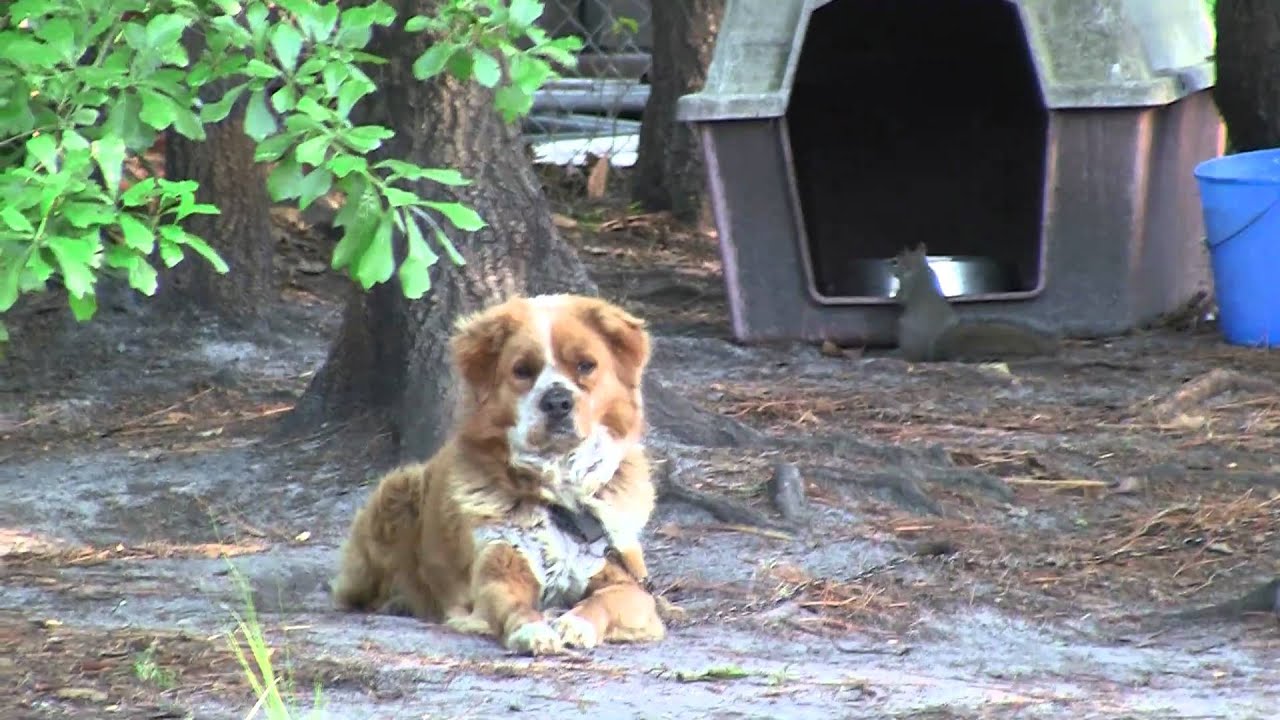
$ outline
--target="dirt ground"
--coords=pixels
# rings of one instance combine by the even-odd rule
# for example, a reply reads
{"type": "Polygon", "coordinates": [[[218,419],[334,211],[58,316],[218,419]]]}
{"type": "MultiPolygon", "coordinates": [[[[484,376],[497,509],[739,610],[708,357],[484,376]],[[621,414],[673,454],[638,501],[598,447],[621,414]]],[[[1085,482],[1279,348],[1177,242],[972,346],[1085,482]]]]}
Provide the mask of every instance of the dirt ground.
{"type": "Polygon", "coordinates": [[[208,321],[160,322],[142,302],[105,303],[99,320],[77,327],[58,299],[32,298],[11,318],[16,342],[0,371],[0,682],[0,717],[242,718],[251,713],[254,698],[226,642],[243,604],[237,577],[244,577],[286,686],[304,707],[319,689],[327,718],[550,717],[552,712],[606,718],[1270,718],[1280,704],[1280,625],[1275,618],[1174,623],[1143,620],[1145,614],[1208,604],[1280,574],[1280,365],[1273,354],[1228,347],[1206,326],[1151,330],[1106,340],[1072,341],[1061,358],[994,365],[909,365],[884,351],[849,348],[838,356],[807,345],[749,348],[731,342],[714,238],[614,202],[577,201],[573,180],[556,179],[557,223],[582,252],[605,293],[650,319],[657,335],[654,369],[677,392],[761,432],[759,447],[689,448],[655,434],[654,450],[672,458],[677,480],[756,510],[765,523],[730,522],[678,498],[661,504],[649,536],[650,565],[663,592],[688,613],[665,642],[537,660],[512,657],[495,644],[404,618],[340,614],[331,609],[325,590],[346,525],[388,460],[387,437],[358,423],[287,441],[271,433],[322,361],[337,324],[340,280],[324,270],[328,247],[281,211],[279,272],[286,291],[268,337],[232,332],[208,321]],[[806,500],[802,515],[788,524],[770,503],[768,481],[784,461],[800,469],[806,500]],[[829,436],[846,440],[830,453],[772,442],[829,436]]]}

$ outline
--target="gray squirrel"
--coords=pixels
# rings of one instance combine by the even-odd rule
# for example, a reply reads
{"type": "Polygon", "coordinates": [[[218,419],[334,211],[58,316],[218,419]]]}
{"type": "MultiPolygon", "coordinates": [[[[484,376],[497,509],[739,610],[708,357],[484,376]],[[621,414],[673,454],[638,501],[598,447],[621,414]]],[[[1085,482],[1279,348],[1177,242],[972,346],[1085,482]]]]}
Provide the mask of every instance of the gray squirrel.
{"type": "Polygon", "coordinates": [[[990,361],[1022,356],[1055,355],[1060,347],[1059,338],[1055,335],[1025,324],[1003,319],[961,318],[941,291],[937,277],[928,264],[925,245],[921,243],[915,249],[905,248],[890,262],[899,288],[893,298],[903,308],[897,324],[898,346],[903,357],[912,362],[955,361],[990,361]]]}

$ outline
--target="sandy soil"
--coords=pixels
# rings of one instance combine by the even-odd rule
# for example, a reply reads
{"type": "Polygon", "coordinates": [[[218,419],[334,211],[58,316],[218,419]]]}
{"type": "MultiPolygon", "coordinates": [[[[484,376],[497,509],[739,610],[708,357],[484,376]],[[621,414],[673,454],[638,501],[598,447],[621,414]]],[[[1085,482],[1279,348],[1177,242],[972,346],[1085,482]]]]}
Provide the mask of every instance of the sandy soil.
{"type": "Polygon", "coordinates": [[[337,614],[325,590],[346,523],[388,461],[387,437],[357,423],[286,442],[270,432],[320,364],[336,325],[339,280],[319,272],[327,248],[300,238],[282,221],[280,272],[287,289],[270,337],[231,332],[208,322],[160,322],[145,308],[122,300],[89,326],[76,327],[57,300],[29,302],[14,322],[18,344],[0,370],[0,679],[2,717],[246,717],[254,699],[226,643],[244,603],[236,577],[246,580],[276,661],[301,708],[320,690],[327,718],[552,716],[711,718],[1272,717],[1280,701],[1280,625],[1272,618],[1189,623],[1140,622],[1142,614],[1210,603],[1276,575],[1280,505],[1280,366],[1271,354],[1226,347],[1209,327],[1148,331],[1106,341],[1072,342],[1063,357],[997,366],[909,365],[881,351],[850,349],[835,357],[809,346],[744,348],[729,341],[714,240],[656,217],[577,202],[560,205],[560,221],[607,293],[650,318],[658,334],[654,370],[681,394],[763,432],[761,447],[687,448],[655,436],[655,451],[675,458],[678,480],[759,511],[768,527],[728,523],[686,502],[663,502],[649,532],[651,566],[663,591],[689,614],[665,642],[536,661],[510,656],[493,643],[403,618],[337,614]],[[778,462],[794,462],[804,477],[805,515],[787,524],[770,503],[767,484],[778,462]],[[771,441],[838,434],[856,439],[862,459],[775,446],[771,441]],[[898,450],[953,471],[908,473],[898,450]]]}

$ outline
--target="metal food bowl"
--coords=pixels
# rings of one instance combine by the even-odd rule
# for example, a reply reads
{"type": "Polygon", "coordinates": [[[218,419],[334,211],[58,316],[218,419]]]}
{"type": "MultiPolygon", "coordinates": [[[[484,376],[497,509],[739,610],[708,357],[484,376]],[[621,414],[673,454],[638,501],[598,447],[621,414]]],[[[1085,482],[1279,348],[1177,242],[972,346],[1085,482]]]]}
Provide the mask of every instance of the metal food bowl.
{"type": "MultiPolygon", "coordinates": [[[[965,256],[939,255],[927,257],[927,262],[937,277],[943,294],[948,297],[1007,292],[1013,290],[1009,274],[995,259],[979,256],[965,256]]],[[[898,283],[893,274],[892,259],[860,259],[851,263],[852,281],[867,296],[893,297],[897,291],[898,283]]]]}

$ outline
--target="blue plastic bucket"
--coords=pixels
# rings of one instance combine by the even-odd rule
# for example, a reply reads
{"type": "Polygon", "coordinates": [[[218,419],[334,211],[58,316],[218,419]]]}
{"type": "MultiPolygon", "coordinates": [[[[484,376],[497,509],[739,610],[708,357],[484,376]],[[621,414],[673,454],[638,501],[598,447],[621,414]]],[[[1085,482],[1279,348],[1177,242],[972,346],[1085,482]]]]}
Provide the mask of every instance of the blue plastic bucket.
{"type": "Polygon", "coordinates": [[[1262,347],[1280,346],[1280,148],[1228,155],[1202,162],[1193,169],[1199,189],[1214,282],[1215,299],[1219,310],[1219,328],[1226,342],[1235,345],[1262,347]]]}

